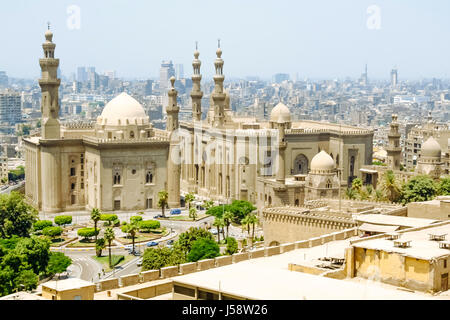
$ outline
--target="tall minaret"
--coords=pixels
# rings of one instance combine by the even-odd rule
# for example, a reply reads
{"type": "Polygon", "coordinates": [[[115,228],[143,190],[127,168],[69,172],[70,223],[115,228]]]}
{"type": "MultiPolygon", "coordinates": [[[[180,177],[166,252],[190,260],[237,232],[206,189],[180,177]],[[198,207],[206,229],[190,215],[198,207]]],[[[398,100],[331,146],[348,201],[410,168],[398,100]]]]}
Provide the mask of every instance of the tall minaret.
{"type": "Polygon", "coordinates": [[[169,98],[169,102],[166,108],[167,115],[166,130],[169,131],[169,138],[170,142],[168,159],[167,164],[167,182],[168,202],[169,208],[176,208],[180,207],[180,176],[181,171],[180,148],[180,139],[177,130],[179,126],[178,118],[179,108],[177,104],[177,92],[174,87],[175,77],[170,77],[171,87],[168,93],[169,98]]]}
{"type": "Polygon", "coordinates": [[[52,42],[53,34],[50,30],[50,23],[45,34],[46,42],[42,45],[44,53],[44,58],[39,60],[42,73],[41,79],[39,79],[39,84],[41,88],[42,94],[41,110],[42,116],[42,131],[41,135],[43,139],[60,139],[59,106],[58,92],[60,84],[60,79],[57,78],[57,72],[59,64],[59,59],[54,59],[55,44],[52,42]]]}
{"type": "Polygon", "coordinates": [[[286,123],[280,121],[277,123],[278,131],[278,162],[277,164],[278,166],[276,174],[276,181],[280,183],[285,184],[285,151],[287,147],[287,144],[285,140],[285,127],[286,123]]]}
{"type": "Polygon", "coordinates": [[[192,103],[192,113],[193,121],[200,121],[202,115],[201,104],[201,100],[203,96],[203,92],[201,90],[201,83],[202,75],[200,74],[200,70],[201,62],[198,58],[200,54],[197,47],[197,42],[196,44],[196,50],[194,53],[195,58],[192,63],[193,67],[193,72],[194,72],[192,76],[193,86],[191,93],[192,103]]]}
{"type": "Polygon", "coordinates": [[[224,110],[225,98],[226,96],[223,89],[224,76],[223,73],[223,66],[224,62],[221,57],[222,53],[220,46],[220,39],[218,42],[218,48],[216,52],[217,57],[214,63],[215,67],[216,73],[213,78],[215,83],[214,92],[212,93],[212,97],[214,105],[214,112],[213,127],[223,127],[224,121],[224,110]]]}
{"type": "Polygon", "coordinates": [[[392,121],[390,124],[390,130],[388,134],[388,145],[386,148],[388,165],[389,169],[394,170],[400,170],[401,152],[402,150],[400,144],[400,138],[401,136],[399,130],[399,125],[397,121],[397,115],[393,113],[392,117],[392,121]]]}

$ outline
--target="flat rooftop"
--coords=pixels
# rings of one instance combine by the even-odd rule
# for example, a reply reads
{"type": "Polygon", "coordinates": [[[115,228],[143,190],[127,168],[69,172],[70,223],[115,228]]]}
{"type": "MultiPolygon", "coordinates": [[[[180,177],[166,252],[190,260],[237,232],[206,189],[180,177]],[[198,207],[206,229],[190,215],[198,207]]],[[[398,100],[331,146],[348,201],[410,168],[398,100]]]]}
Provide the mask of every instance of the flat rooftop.
{"type": "Polygon", "coordinates": [[[59,291],[69,290],[76,289],[84,287],[95,286],[95,284],[91,282],[76,278],[71,278],[62,280],[54,281],[49,281],[45,283],[42,284],[42,287],[45,287],[59,291]]]}
{"type": "Polygon", "coordinates": [[[358,215],[355,215],[355,220],[359,222],[372,223],[372,224],[389,225],[407,227],[420,227],[429,225],[435,223],[440,222],[437,220],[427,219],[397,216],[378,214],[362,214],[358,215]]]}
{"type": "Polygon", "coordinates": [[[320,257],[343,255],[343,251],[355,238],[331,242],[317,247],[298,249],[278,255],[248,260],[226,266],[171,278],[176,282],[212,290],[230,294],[251,299],[264,300],[302,300],[306,299],[317,300],[321,299],[328,300],[341,300],[354,299],[358,300],[371,299],[411,300],[420,299],[443,299],[447,297],[437,297],[417,292],[408,292],[395,287],[376,282],[357,280],[339,280],[288,270],[288,263],[306,264],[311,263],[320,257]]]}
{"type": "Polygon", "coordinates": [[[434,234],[438,235],[447,233],[446,240],[449,240],[450,234],[450,222],[443,223],[439,223],[439,226],[431,227],[415,231],[409,231],[400,233],[400,238],[397,240],[406,241],[410,241],[410,247],[404,248],[394,247],[394,241],[383,237],[369,238],[366,240],[351,244],[355,247],[377,250],[381,250],[387,252],[391,252],[414,258],[428,260],[434,259],[450,255],[450,250],[448,249],[439,248],[439,242],[437,241],[429,240],[429,235],[434,234]]]}

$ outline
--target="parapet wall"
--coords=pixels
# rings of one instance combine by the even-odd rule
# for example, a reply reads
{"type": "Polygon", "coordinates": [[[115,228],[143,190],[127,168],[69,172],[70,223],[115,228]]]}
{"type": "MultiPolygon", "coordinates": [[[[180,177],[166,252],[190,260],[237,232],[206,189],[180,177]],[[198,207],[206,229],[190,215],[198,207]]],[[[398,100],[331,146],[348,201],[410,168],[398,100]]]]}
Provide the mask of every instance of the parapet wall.
{"type": "MultiPolygon", "coordinates": [[[[196,262],[187,263],[175,266],[166,267],[156,270],[144,271],[140,273],[121,277],[119,282],[117,278],[102,280],[97,283],[98,287],[97,291],[102,291],[114,289],[122,287],[164,279],[169,279],[177,276],[210,269],[244,261],[254,259],[276,255],[293,250],[303,248],[310,248],[315,246],[319,246],[325,243],[338,240],[343,240],[357,235],[357,229],[356,227],[301,241],[263,248],[248,252],[237,253],[229,256],[222,256],[212,259],[207,259],[196,262]]],[[[123,294],[118,294],[118,298],[124,300],[129,300],[142,298],[142,296],[128,292],[123,294]]],[[[148,295],[150,296],[159,295],[155,292],[148,295]]],[[[167,287],[164,287],[164,293],[167,293],[167,287]]]]}

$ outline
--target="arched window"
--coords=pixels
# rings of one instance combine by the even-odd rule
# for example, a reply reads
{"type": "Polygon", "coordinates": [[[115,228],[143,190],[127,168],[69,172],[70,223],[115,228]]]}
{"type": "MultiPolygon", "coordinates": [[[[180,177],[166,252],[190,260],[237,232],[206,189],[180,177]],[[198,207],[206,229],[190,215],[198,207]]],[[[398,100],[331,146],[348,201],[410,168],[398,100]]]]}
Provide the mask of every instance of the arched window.
{"type": "Polygon", "coordinates": [[[113,178],[114,182],[114,185],[120,184],[120,180],[121,178],[120,174],[116,172],[113,178]]]}
{"type": "Polygon", "coordinates": [[[326,188],[328,189],[332,188],[332,184],[330,179],[328,179],[326,183],[326,188]]]}
{"type": "Polygon", "coordinates": [[[301,154],[297,156],[294,161],[294,168],[293,170],[294,174],[307,174],[308,172],[308,161],[307,157],[303,154],[301,154]]]}
{"type": "Polygon", "coordinates": [[[296,199],[295,202],[295,206],[299,206],[299,199],[296,199]]]}
{"type": "Polygon", "coordinates": [[[351,156],[350,163],[350,176],[354,177],[352,176],[354,176],[354,172],[355,158],[354,156],[351,156]]]}
{"type": "Polygon", "coordinates": [[[272,199],[270,195],[268,198],[269,207],[272,203],[272,199]]]}
{"type": "Polygon", "coordinates": [[[146,178],[146,183],[153,183],[153,175],[151,171],[147,171],[146,178]]]}
{"type": "Polygon", "coordinates": [[[130,139],[134,139],[134,131],[131,131],[130,134],[130,139]]]}

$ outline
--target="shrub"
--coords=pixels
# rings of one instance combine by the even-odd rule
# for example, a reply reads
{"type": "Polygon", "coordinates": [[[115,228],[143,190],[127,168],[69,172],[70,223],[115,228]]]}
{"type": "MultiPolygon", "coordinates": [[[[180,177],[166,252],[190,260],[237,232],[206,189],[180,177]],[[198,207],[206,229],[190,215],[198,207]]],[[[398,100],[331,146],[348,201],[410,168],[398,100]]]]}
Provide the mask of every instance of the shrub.
{"type": "Polygon", "coordinates": [[[112,224],[115,228],[116,227],[120,226],[120,220],[118,219],[113,221],[112,220],[112,224]]]}
{"type": "Polygon", "coordinates": [[[193,243],[190,251],[186,258],[190,262],[195,262],[204,259],[214,258],[220,255],[220,249],[217,243],[213,240],[202,238],[200,238],[193,243]]]}
{"type": "Polygon", "coordinates": [[[61,216],[56,216],[54,219],[55,224],[60,225],[64,225],[72,223],[72,216],[66,215],[59,215],[61,216]]]}
{"type": "Polygon", "coordinates": [[[111,265],[114,266],[115,266],[125,259],[126,258],[122,255],[112,255],[111,258],[111,265]]]}
{"type": "Polygon", "coordinates": [[[100,216],[100,220],[105,221],[111,222],[117,220],[118,220],[118,218],[116,214],[103,214],[100,216]]]}
{"type": "Polygon", "coordinates": [[[143,220],[142,216],[133,216],[131,217],[130,218],[130,223],[134,223],[132,222],[136,223],[139,222],[143,220]]]}
{"type": "Polygon", "coordinates": [[[227,245],[226,248],[226,254],[230,255],[236,253],[238,250],[238,244],[236,239],[232,237],[227,237],[225,240],[227,245]]]}
{"type": "Polygon", "coordinates": [[[143,271],[150,270],[154,270],[159,269],[163,267],[175,265],[185,263],[186,261],[184,257],[184,253],[178,248],[170,248],[164,247],[162,248],[150,248],[146,249],[143,256],[142,269],[143,271]]]}
{"type": "Polygon", "coordinates": [[[87,239],[94,236],[99,233],[99,230],[95,230],[94,228],[80,228],[82,229],[78,229],[77,233],[78,235],[87,239]]]}
{"type": "Polygon", "coordinates": [[[50,227],[54,225],[53,224],[51,221],[47,220],[41,220],[37,221],[33,224],[34,230],[42,230],[46,228],[46,227],[50,227]]]}
{"type": "Polygon", "coordinates": [[[48,227],[47,227],[42,230],[42,234],[46,236],[48,236],[52,238],[56,237],[61,235],[63,230],[62,229],[61,227],[56,227],[50,226],[48,227]]]}
{"type": "Polygon", "coordinates": [[[141,221],[139,224],[139,228],[147,232],[148,232],[151,230],[157,229],[160,228],[160,223],[159,221],[151,220],[147,220],[145,221],[141,221]]]}

